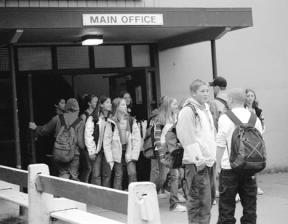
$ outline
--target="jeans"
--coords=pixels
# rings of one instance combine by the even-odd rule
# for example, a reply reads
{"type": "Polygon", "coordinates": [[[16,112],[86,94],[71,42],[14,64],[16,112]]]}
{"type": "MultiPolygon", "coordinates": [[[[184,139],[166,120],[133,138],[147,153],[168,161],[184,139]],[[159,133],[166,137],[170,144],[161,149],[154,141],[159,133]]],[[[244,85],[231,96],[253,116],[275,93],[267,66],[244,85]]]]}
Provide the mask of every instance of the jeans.
{"type": "Polygon", "coordinates": [[[219,200],[219,215],[217,224],[235,224],[236,220],[234,216],[236,203],[235,198],[237,193],[239,194],[243,208],[243,215],[240,220],[241,224],[256,224],[256,217],[257,219],[256,211],[257,191],[257,187],[256,180],[255,176],[244,174],[235,173],[234,171],[230,170],[223,170],[222,168],[219,178],[219,191],[220,195],[219,200]]]}
{"type": "Polygon", "coordinates": [[[80,152],[80,158],[79,156],[80,162],[79,173],[79,177],[80,181],[88,183],[89,182],[89,178],[91,174],[92,168],[89,156],[87,149],[82,149],[80,152]]]}
{"type": "Polygon", "coordinates": [[[92,169],[91,182],[91,184],[99,185],[100,186],[111,187],[110,180],[111,182],[111,174],[110,167],[105,158],[104,151],[102,150],[96,155],[95,159],[91,160],[90,159],[92,169]]]}
{"type": "Polygon", "coordinates": [[[199,172],[194,164],[190,164],[185,166],[185,173],[187,188],[188,189],[187,196],[187,208],[188,218],[189,224],[209,224],[211,215],[211,209],[212,205],[211,196],[211,186],[210,179],[211,172],[208,172],[210,168],[206,167],[199,172]]]}
{"type": "Polygon", "coordinates": [[[156,186],[157,192],[158,192],[163,189],[163,187],[167,177],[167,175],[169,172],[169,168],[168,168],[163,164],[162,164],[158,158],[154,159],[151,159],[151,164],[150,181],[153,182],[156,186]]]}
{"type": "Polygon", "coordinates": [[[207,166],[209,175],[211,190],[211,201],[212,205],[213,203],[216,198],[216,163],[212,166],[214,167],[208,167],[207,166]]]}
{"type": "Polygon", "coordinates": [[[170,169],[169,174],[170,172],[170,200],[169,198],[170,205],[170,209],[174,209],[179,202],[178,195],[178,186],[179,174],[179,170],[177,169],[170,169]]]}
{"type": "Polygon", "coordinates": [[[115,162],[114,167],[114,175],[113,188],[116,189],[121,190],[124,188],[122,187],[123,179],[124,169],[128,169],[127,170],[129,181],[129,183],[136,182],[137,182],[136,163],[135,161],[131,161],[128,163],[126,163],[125,158],[125,150],[124,152],[123,150],[122,155],[121,163],[119,163],[115,162]]]}
{"type": "Polygon", "coordinates": [[[64,178],[66,179],[70,179],[74,180],[79,181],[78,177],[79,173],[79,155],[75,155],[72,161],[68,163],[64,163],[55,161],[54,163],[56,168],[58,172],[58,177],[64,178]]]}

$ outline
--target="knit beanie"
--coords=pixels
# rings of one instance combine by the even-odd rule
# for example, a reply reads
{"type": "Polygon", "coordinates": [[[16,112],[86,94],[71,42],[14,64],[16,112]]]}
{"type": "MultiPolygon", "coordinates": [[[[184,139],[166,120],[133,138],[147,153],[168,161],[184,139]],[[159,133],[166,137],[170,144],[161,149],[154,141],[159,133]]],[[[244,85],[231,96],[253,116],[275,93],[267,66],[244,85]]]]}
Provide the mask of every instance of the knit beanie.
{"type": "Polygon", "coordinates": [[[72,112],[79,111],[79,106],[78,101],[74,98],[69,98],[66,103],[65,108],[65,110],[66,112],[70,111],[72,112]]]}

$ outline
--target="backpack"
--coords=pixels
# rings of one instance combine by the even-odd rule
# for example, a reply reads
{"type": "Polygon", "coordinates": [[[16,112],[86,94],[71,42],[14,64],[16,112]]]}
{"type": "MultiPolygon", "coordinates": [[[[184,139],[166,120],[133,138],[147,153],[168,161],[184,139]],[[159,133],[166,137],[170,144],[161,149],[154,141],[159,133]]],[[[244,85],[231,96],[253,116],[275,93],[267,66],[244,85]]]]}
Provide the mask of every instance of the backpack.
{"type": "Polygon", "coordinates": [[[156,157],[155,153],[154,138],[154,124],[151,124],[152,119],[156,117],[158,115],[154,115],[149,119],[148,124],[146,130],[146,132],[143,143],[143,154],[145,158],[150,159],[155,159],[156,157]]]}
{"type": "Polygon", "coordinates": [[[184,150],[178,138],[177,137],[176,129],[176,125],[173,125],[167,132],[165,136],[165,145],[163,146],[164,150],[163,149],[164,156],[161,157],[163,158],[160,158],[160,162],[169,168],[176,169],[182,167],[182,162],[184,150]],[[174,150],[170,151],[172,150],[168,150],[172,148],[174,150]]]}
{"type": "Polygon", "coordinates": [[[258,172],[262,171],[266,166],[266,149],[265,144],[263,138],[261,134],[255,127],[256,122],[257,118],[256,114],[252,113],[249,120],[247,124],[243,124],[230,109],[226,114],[236,126],[234,131],[232,135],[231,146],[231,150],[229,158],[231,167],[234,171],[239,172],[244,172],[248,174],[253,175],[258,172]]]}
{"type": "Polygon", "coordinates": [[[75,127],[81,122],[81,118],[77,118],[72,124],[70,127],[67,127],[63,114],[62,113],[59,117],[61,125],[61,127],[56,137],[56,138],[53,149],[53,156],[55,161],[60,162],[67,163],[73,160],[75,153],[76,148],[77,150],[77,138],[75,130],[75,127]]]}

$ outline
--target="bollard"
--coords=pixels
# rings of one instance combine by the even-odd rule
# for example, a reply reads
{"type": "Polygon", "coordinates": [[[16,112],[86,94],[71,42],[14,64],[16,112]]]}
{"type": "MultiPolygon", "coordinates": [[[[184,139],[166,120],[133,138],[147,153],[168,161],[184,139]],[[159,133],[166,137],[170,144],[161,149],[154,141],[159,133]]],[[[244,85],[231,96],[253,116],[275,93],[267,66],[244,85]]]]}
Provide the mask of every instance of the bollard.
{"type": "Polygon", "coordinates": [[[49,169],[47,165],[45,164],[32,164],[34,165],[29,165],[28,172],[28,192],[29,196],[28,197],[29,201],[28,218],[28,223],[31,224],[49,224],[50,216],[48,208],[49,201],[53,200],[53,196],[49,194],[37,191],[36,186],[36,181],[38,174],[42,174],[49,175],[49,169]]]}
{"type": "Polygon", "coordinates": [[[128,215],[127,219],[129,224],[161,224],[160,217],[159,206],[155,183],[147,182],[136,182],[129,185],[128,208],[128,215]]]}

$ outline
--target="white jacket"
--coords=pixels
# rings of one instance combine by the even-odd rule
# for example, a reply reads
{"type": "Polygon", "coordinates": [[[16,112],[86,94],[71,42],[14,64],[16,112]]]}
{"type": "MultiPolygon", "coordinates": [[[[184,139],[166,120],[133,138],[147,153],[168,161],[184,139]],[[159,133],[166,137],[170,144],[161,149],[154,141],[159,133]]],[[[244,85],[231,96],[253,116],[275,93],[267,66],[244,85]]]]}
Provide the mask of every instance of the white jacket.
{"type": "MultiPolygon", "coordinates": [[[[104,151],[106,159],[109,164],[116,162],[121,163],[122,153],[122,146],[121,142],[118,128],[116,124],[112,119],[108,119],[104,134],[104,139],[103,143],[104,151]],[[112,132],[112,123],[114,126],[114,132],[112,132]]],[[[126,150],[125,159],[127,163],[133,160],[133,161],[137,161],[139,157],[141,145],[141,139],[140,130],[137,124],[135,119],[134,119],[132,127],[132,134],[128,131],[126,131],[127,142],[127,146],[126,150]]]]}
{"type": "Polygon", "coordinates": [[[104,132],[107,122],[106,122],[104,117],[100,116],[98,121],[97,124],[99,128],[99,137],[97,147],[95,141],[95,140],[93,135],[95,126],[92,116],[89,116],[86,122],[85,126],[85,130],[84,135],[85,145],[88,151],[90,157],[91,156],[92,156],[99,153],[101,150],[103,143],[104,136],[104,132]]]}
{"type": "Polygon", "coordinates": [[[208,104],[200,105],[197,101],[191,98],[186,101],[182,110],[180,111],[176,127],[177,131],[177,136],[182,145],[184,149],[183,164],[194,164],[197,166],[204,164],[210,167],[215,163],[216,159],[216,145],[215,136],[216,134],[213,120],[208,104]],[[187,104],[193,104],[195,107],[199,118],[195,120],[195,116],[192,110],[187,104]]]}

